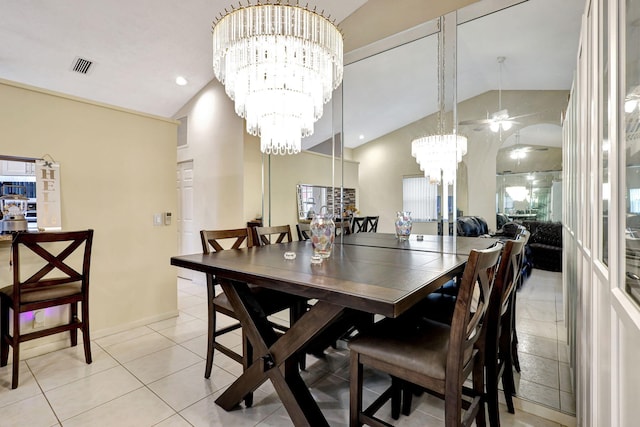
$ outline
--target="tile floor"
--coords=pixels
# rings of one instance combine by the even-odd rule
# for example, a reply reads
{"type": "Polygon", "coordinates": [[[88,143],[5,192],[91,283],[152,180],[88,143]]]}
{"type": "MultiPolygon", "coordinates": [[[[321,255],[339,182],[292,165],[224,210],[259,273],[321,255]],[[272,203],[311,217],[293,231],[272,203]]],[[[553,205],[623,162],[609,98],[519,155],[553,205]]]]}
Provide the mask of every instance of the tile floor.
{"type": "MultiPolygon", "coordinates": [[[[0,426],[164,426],[287,426],[292,424],[272,386],[266,382],[255,393],[253,407],[227,412],[215,405],[214,400],[241,372],[241,366],[220,353],[216,354],[213,373],[208,381],[203,377],[206,346],[206,316],[205,287],[186,281],[178,280],[179,316],[94,340],[92,344],[93,364],[85,365],[81,346],[68,348],[29,358],[20,362],[20,386],[15,390],[10,389],[10,365],[0,369],[0,426]]],[[[556,323],[559,319],[548,313],[555,304],[555,277],[535,273],[521,292],[519,322],[523,373],[519,383],[522,393],[530,391],[533,400],[552,383],[556,401],[543,403],[556,408],[566,385],[561,366],[565,361],[552,340],[558,336],[556,323]],[[559,365],[555,376],[545,370],[543,374],[529,374],[529,368],[548,367],[547,360],[557,360],[559,365]],[[540,318],[540,313],[549,317],[549,325],[527,326],[529,317],[540,318]],[[535,298],[554,304],[540,305],[535,298]],[[536,288],[545,289],[537,298],[536,288]],[[537,301],[529,306],[525,300],[537,301]]],[[[331,426],[348,425],[348,351],[339,346],[337,350],[328,351],[325,360],[307,356],[308,371],[302,374],[331,426]]],[[[401,417],[397,425],[442,426],[442,406],[437,399],[424,395],[416,401],[412,417],[401,417]]],[[[511,416],[502,405],[502,426],[556,426],[562,425],[519,410],[511,416]]],[[[389,380],[381,374],[369,371],[365,383],[365,399],[371,401],[387,386],[389,380]]],[[[228,344],[240,346],[240,334],[227,334],[228,344]]],[[[389,414],[389,408],[383,408],[378,414],[389,414]]]]}
{"type": "Polygon", "coordinates": [[[534,269],[531,275],[517,294],[517,330],[519,342],[518,348],[521,371],[517,388],[519,397],[551,408],[572,415],[576,412],[574,389],[571,375],[562,300],[562,274],[543,270],[534,269]]]}

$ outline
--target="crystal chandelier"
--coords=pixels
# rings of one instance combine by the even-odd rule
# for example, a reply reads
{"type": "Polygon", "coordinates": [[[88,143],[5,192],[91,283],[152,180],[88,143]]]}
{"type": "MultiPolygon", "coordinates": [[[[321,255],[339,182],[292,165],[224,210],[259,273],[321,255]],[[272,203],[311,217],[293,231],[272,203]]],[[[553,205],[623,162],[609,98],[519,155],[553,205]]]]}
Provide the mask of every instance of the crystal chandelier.
{"type": "MultiPolygon", "coordinates": [[[[417,138],[412,141],[411,148],[411,153],[430,182],[452,184],[456,178],[457,164],[467,152],[467,138],[454,132],[445,134],[445,110],[444,91],[445,85],[444,78],[444,68],[445,64],[443,18],[441,17],[439,22],[438,45],[438,110],[437,114],[438,130],[436,134],[417,138]]],[[[455,122],[455,106],[454,108],[454,124],[455,122]]]]}
{"type": "Polygon", "coordinates": [[[314,123],[323,115],[323,105],[331,99],[332,91],[341,84],[343,73],[343,37],[335,25],[322,15],[302,7],[278,3],[240,6],[213,23],[213,67],[216,78],[224,84],[226,93],[235,103],[235,112],[246,120],[247,133],[261,137],[261,152],[268,154],[294,154],[301,151],[301,138],[312,135],[314,123]]]}
{"type": "Polygon", "coordinates": [[[432,135],[415,139],[412,142],[412,155],[420,166],[420,170],[424,172],[425,176],[433,183],[440,182],[442,173],[442,182],[448,184],[452,184],[456,176],[457,164],[467,152],[467,138],[463,136],[455,134],[445,134],[443,135],[432,135]]]}

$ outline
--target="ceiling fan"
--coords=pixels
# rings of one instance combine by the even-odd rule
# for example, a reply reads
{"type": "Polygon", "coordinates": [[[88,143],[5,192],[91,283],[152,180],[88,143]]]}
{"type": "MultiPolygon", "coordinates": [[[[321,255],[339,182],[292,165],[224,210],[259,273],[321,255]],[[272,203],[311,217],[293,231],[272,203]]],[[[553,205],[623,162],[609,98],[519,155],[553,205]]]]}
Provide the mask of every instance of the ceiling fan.
{"type": "Polygon", "coordinates": [[[515,134],[515,143],[509,152],[509,157],[514,160],[516,160],[518,165],[522,159],[526,158],[528,153],[534,151],[547,151],[549,147],[524,146],[520,144],[520,132],[518,129],[515,134]]]}
{"type": "MultiPolygon", "coordinates": [[[[503,64],[506,58],[503,56],[496,58],[499,65],[499,96],[498,111],[492,114],[485,119],[462,121],[458,124],[462,126],[471,125],[477,125],[488,126],[491,131],[497,133],[501,131],[507,131],[511,129],[514,124],[519,124],[516,119],[532,115],[533,114],[528,114],[510,117],[508,111],[508,110],[502,108],[502,70],[503,64]]],[[[483,128],[479,127],[474,130],[480,130],[483,128]]]]}

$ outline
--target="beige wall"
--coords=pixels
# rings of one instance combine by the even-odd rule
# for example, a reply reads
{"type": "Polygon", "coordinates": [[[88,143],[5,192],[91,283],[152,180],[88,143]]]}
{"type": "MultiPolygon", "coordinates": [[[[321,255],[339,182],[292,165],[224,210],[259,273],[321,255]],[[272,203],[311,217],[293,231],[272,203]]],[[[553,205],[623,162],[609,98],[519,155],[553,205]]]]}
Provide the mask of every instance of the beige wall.
{"type": "MultiPolygon", "coordinates": [[[[271,225],[290,224],[295,234],[295,225],[298,221],[296,188],[297,184],[307,184],[323,186],[334,186],[339,187],[341,183],[340,160],[333,161],[331,156],[305,151],[293,156],[271,156],[270,163],[271,172],[269,178],[267,166],[265,184],[267,188],[270,181],[271,209],[271,225]]],[[[358,178],[358,162],[344,160],[344,188],[356,188],[356,199],[359,199],[358,178]]],[[[265,203],[265,219],[269,219],[267,208],[269,204],[268,199],[265,203]]]]}
{"type": "MultiPolygon", "coordinates": [[[[176,122],[91,103],[0,80],[0,128],[2,132],[0,152],[7,155],[39,158],[48,153],[61,165],[62,226],[64,230],[91,228],[95,229],[91,271],[91,328],[95,336],[135,324],[168,317],[177,314],[176,275],[168,260],[176,251],[176,225],[153,227],[153,214],[159,212],[176,212],[175,181],[176,122]]],[[[11,283],[11,273],[8,268],[1,268],[0,283],[11,283]]],[[[9,246],[0,246],[0,259],[8,260],[9,246]]],[[[67,339],[62,334],[57,339],[67,339]]]]}

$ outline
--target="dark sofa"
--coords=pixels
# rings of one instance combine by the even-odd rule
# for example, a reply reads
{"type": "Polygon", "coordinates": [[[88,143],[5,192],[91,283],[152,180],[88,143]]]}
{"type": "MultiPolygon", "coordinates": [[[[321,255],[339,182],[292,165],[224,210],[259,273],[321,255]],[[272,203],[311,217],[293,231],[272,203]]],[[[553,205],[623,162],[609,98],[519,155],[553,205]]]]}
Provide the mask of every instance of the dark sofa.
{"type": "Polygon", "coordinates": [[[525,221],[523,224],[531,233],[528,246],[530,247],[534,267],[545,270],[558,272],[562,271],[562,250],[563,246],[562,241],[562,224],[558,222],[525,221]]]}
{"type": "Polygon", "coordinates": [[[488,226],[486,221],[484,218],[477,216],[461,216],[457,218],[457,236],[473,237],[488,236],[488,226]]]}

